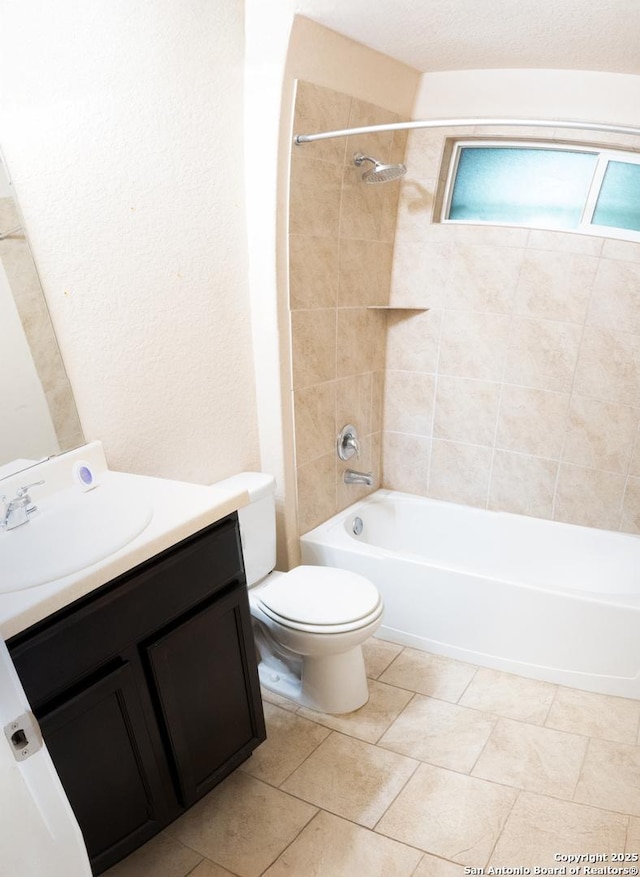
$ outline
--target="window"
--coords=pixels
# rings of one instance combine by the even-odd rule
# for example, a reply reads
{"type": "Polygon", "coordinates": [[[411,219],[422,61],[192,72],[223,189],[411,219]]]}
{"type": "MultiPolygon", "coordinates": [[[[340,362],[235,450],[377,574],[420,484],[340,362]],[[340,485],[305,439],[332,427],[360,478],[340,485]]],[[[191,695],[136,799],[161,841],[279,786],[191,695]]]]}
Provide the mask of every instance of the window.
{"type": "Polygon", "coordinates": [[[607,164],[594,211],[592,221],[594,225],[633,230],[640,233],[640,163],[609,160],[607,164]]]}
{"type": "Polygon", "coordinates": [[[444,201],[443,222],[485,223],[577,231],[640,240],[640,156],[613,150],[534,144],[472,141],[456,143],[453,150],[444,201]]]}

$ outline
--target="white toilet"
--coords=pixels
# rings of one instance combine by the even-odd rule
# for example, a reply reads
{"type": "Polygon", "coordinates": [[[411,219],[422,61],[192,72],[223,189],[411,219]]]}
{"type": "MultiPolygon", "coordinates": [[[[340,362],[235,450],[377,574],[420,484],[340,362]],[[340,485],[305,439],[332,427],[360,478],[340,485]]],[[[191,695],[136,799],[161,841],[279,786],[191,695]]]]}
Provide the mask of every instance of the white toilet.
{"type": "Polygon", "coordinates": [[[276,552],[275,527],[275,479],[262,473],[242,473],[224,481],[221,485],[247,490],[251,504],[238,512],[255,641],[259,657],[259,676],[263,687],[310,708],[327,713],[346,713],[361,707],[368,699],[368,689],[361,644],[378,629],[382,621],[383,603],[375,586],[363,576],[340,569],[316,566],[300,566],[287,573],[274,571],[276,552]]]}

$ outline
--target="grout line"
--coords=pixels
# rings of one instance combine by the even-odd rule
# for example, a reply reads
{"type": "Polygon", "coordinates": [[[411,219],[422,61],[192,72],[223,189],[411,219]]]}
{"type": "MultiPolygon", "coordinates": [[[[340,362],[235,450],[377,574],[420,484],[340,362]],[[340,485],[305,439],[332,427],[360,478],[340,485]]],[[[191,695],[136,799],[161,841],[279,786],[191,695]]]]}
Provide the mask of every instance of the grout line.
{"type": "Polygon", "coordinates": [[[499,842],[505,830],[507,824],[524,790],[519,790],[514,798],[513,803],[506,817],[493,845],[489,855],[485,863],[485,867],[489,864],[499,842]]]}
{"type": "MultiPolygon", "coordinates": [[[[201,853],[197,854],[202,856],[201,860],[197,863],[187,872],[183,875],[179,875],[179,877],[188,877],[194,873],[200,866],[204,861],[210,861],[214,864],[218,864],[212,861],[214,860],[209,859],[201,853]]],[[[108,871],[105,876],[108,877],[108,871]]],[[[187,845],[181,844],[183,847],[187,845]]],[[[194,853],[198,851],[192,850],[194,853]]],[[[182,843],[179,840],[178,843],[182,843]]],[[[191,849],[189,846],[187,849],[191,849]]],[[[232,873],[234,872],[229,872],[232,873]]]]}
{"type": "Polygon", "coordinates": [[[561,448],[559,456],[559,463],[554,486],[550,520],[556,520],[558,489],[561,471],[564,459],[569,432],[571,402],[574,397],[574,390],[579,361],[582,353],[588,318],[592,304],[596,286],[596,281],[600,268],[600,256],[599,258],[598,265],[592,281],[588,300],[585,309],[580,338],[577,348],[576,358],[570,385],[568,390],[569,396],[564,434],[561,448]]]}
{"type": "Polygon", "coordinates": [[[204,856],[200,863],[191,871],[184,877],[189,877],[194,874],[197,869],[203,864],[203,862],[211,863],[216,869],[221,868],[226,871],[234,877],[241,877],[243,876],[236,871],[233,871],[228,867],[222,865],[210,857],[204,856]]]}
{"type": "MultiPolygon", "coordinates": [[[[548,707],[546,714],[542,723],[540,727],[549,727],[547,724],[554,704],[558,696],[560,688],[560,684],[555,684],[555,690],[548,707]]],[[[554,730],[559,730],[558,728],[554,730]]],[[[640,719],[640,713],[639,716],[640,719]]]]}
{"type": "MultiPolygon", "coordinates": [[[[275,785],[263,779],[262,781],[275,788],[284,792],[285,790],[281,789],[282,785],[288,781],[296,771],[304,765],[330,737],[334,733],[336,733],[334,729],[328,728],[320,723],[302,716],[298,717],[309,721],[328,732],[325,735],[302,760],[302,761],[293,768],[281,782],[275,785]]],[[[287,710],[283,710],[283,712],[288,712],[287,710]]],[[[286,794],[290,794],[289,792],[285,792],[286,794]]]]}
{"type": "MultiPolygon", "coordinates": [[[[316,812],[311,817],[301,828],[286,846],[272,859],[261,873],[263,876],[281,857],[297,840],[300,836],[311,824],[319,815],[322,811],[323,812],[321,808],[316,808],[316,812]]],[[[310,806],[316,806],[315,804],[310,806]]]]}
{"type": "MultiPolygon", "coordinates": [[[[373,745],[378,746],[386,751],[396,752],[396,754],[400,754],[402,755],[405,753],[399,753],[388,747],[384,746],[380,746],[380,742],[385,735],[403,715],[416,698],[417,694],[414,692],[405,705],[400,711],[379,735],[373,745]]],[[[389,686],[394,688],[397,686],[389,686]]],[[[385,682],[380,684],[386,684],[385,682]]]]}
{"type": "MultiPolygon", "coordinates": [[[[380,678],[389,668],[394,661],[404,652],[405,648],[404,646],[400,646],[399,652],[391,658],[385,666],[376,677],[372,677],[377,681],[382,681],[380,678]]],[[[384,640],[380,639],[380,642],[390,642],[392,641],[384,640]]],[[[396,643],[392,643],[394,645],[400,645],[396,643]]]]}
{"type": "MultiPolygon", "coordinates": [[[[341,305],[341,289],[342,285],[341,280],[342,271],[341,271],[343,252],[342,222],[345,193],[345,180],[347,167],[346,158],[347,143],[345,142],[345,146],[343,156],[343,161],[340,167],[340,192],[338,212],[337,239],[336,291],[335,314],[335,355],[333,375],[336,380],[340,377],[338,370],[339,354],[338,346],[339,334],[339,312],[341,305]]],[[[353,100],[350,106],[349,113],[351,114],[353,107],[353,100]]],[[[336,508],[337,506],[337,479],[336,477],[336,508]]],[[[337,401],[336,403],[336,416],[337,414],[337,401]]],[[[345,137],[345,141],[349,139],[345,137]]]]}
{"type": "Polygon", "coordinates": [[[494,713],[487,713],[485,715],[493,716],[495,720],[492,728],[476,758],[472,766],[470,767],[467,775],[476,779],[481,779],[488,781],[481,777],[474,777],[473,772],[486,749],[497,728],[499,721],[504,717],[494,713]]]}
{"type": "MultiPolygon", "coordinates": [[[[140,847],[136,848],[137,849],[111,867],[116,868],[124,863],[129,861],[139,850],[144,849],[147,845],[152,844],[155,839],[164,835],[170,837],[172,841],[176,842],[186,849],[200,856],[201,860],[183,877],[189,877],[205,861],[211,862],[219,867],[225,867],[210,857],[204,854],[194,846],[178,839],[166,830],[174,824],[172,822],[156,835],[153,836],[140,847]]],[[[226,868],[235,877],[240,877],[242,876],[226,868]]],[[[188,808],[179,818],[188,813],[190,808],[188,808]]],[[[108,877],[110,869],[104,873],[108,877]]],[[[204,796],[205,800],[211,792],[204,796]]],[[[139,872],[136,869],[136,874],[139,872]]]]}
{"type": "MultiPolygon", "coordinates": [[[[587,744],[584,753],[571,796],[568,800],[577,803],[581,803],[575,801],[575,798],[580,781],[583,776],[585,764],[587,759],[587,755],[590,748],[593,737],[587,737],[587,744]]],[[[601,810],[605,808],[597,808],[601,810]]]]}
{"type": "MultiPolygon", "coordinates": [[[[440,855],[431,851],[426,852],[420,848],[412,847],[412,848],[420,850],[423,854],[416,867],[412,872],[411,877],[415,877],[418,871],[428,858],[444,864],[453,866],[459,870],[465,868],[462,864],[453,860],[440,855]]],[[[389,837],[385,835],[380,835],[384,837],[389,837]]],[[[404,843],[400,841],[395,841],[399,843],[404,843]]],[[[395,840],[395,837],[390,839],[395,840]]],[[[405,843],[405,845],[412,846],[410,845],[405,843]]]]}
{"type": "MultiPolygon", "coordinates": [[[[532,383],[508,381],[484,378],[476,378],[472,376],[458,374],[450,372],[441,372],[441,376],[461,380],[492,384],[502,384],[507,387],[534,390],[551,395],[566,396],[572,395],[571,390],[555,390],[532,383]]],[[[578,398],[599,402],[633,410],[636,411],[640,410],[640,405],[628,402],[623,402],[613,401],[603,396],[593,395],[586,393],[574,394],[578,398]]],[[[394,371],[412,371],[405,369],[391,369],[394,371]]],[[[434,372],[415,372],[423,374],[434,374],[434,372]]]]}
{"type": "Polygon", "coordinates": [[[630,835],[631,831],[631,815],[629,815],[627,821],[627,827],[625,835],[625,852],[637,852],[637,850],[633,850],[629,848],[630,835]]]}
{"type": "Polygon", "coordinates": [[[530,236],[530,230],[527,235],[521,258],[510,308],[508,315],[510,320],[506,341],[499,385],[498,401],[492,445],[491,459],[489,467],[485,508],[490,509],[491,492],[498,439],[498,435],[501,415],[507,367],[516,318],[516,298],[526,251],[530,236]]]}
{"type": "Polygon", "coordinates": [[[473,674],[455,702],[456,705],[463,706],[460,702],[476,677],[480,668],[480,665],[469,665],[471,666],[475,666],[475,670],[473,674]]]}
{"type": "Polygon", "coordinates": [[[413,770],[409,775],[398,791],[393,797],[378,819],[370,829],[371,830],[383,836],[389,836],[377,831],[377,829],[380,823],[399,797],[404,791],[419,769],[424,762],[418,759],[407,756],[401,756],[407,759],[415,762],[415,766],[413,770]]]}
{"type": "MultiPolygon", "coordinates": [[[[515,456],[545,461],[555,463],[561,463],[560,457],[554,457],[543,454],[536,454],[528,452],[509,449],[510,448],[497,447],[496,450],[500,450],[515,456]]],[[[446,444],[454,444],[472,448],[491,449],[492,446],[488,444],[482,444],[454,439],[442,438],[436,438],[436,441],[446,444]]],[[[622,476],[623,474],[619,470],[611,469],[605,469],[581,464],[567,463],[566,465],[589,472],[600,472],[613,475],[622,476]]],[[[429,438],[423,434],[393,430],[384,430],[390,434],[421,438],[429,438]]],[[[611,528],[593,527],[591,529],[609,529],[611,528]]],[[[638,433],[640,443],[640,424],[639,422],[638,433]]],[[[526,517],[540,517],[527,515],[526,517]]],[[[322,455],[319,459],[327,455],[322,455]]],[[[446,502],[449,500],[441,500],[446,502]]]]}
{"type": "Polygon", "coordinates": [[[629,479],[632,477],[631,472],[635,452],[640,446],[640,420],[639,420],[633,442],[631,446],[631,450],[625,476],[625,482],[623,490],[622,497],[620,516],[617,529],[621,532],[624,519],[625,504],[629,483],[629,479]]]}
{"type": "MultiPolygon", "coordinates": [[[[377,678],[377,681],[382,681],[381,676],[389,670],[393,665],[403,654],[406,650],[407,646],[402,646],[400,651],[391,660],[377,678]]],[[[391,684],[396,685],[393,683],[384,683],[387,684],[391,684]]],[[[398,687],[402,688],[402,686],[394,686],[398,687]]],[[[402,690],[407,690],[406,688],[402,690]]]]}
{"type": "Polygon", "coordinates": [[[564,799],[557,799],[562,800],[566,803],[574,804],[575,806],[587,808],[600,814],[604,813],[612,815],[627,817],[628,818],[635,817],[635,813],[631,813],[622,810],[609,808],[586,802],[564,799]]]}
{"type": "MultiPolygon", "coordinates": [[[[440,372],[440,361],[441,357],[442,341],[446,311],[444,305],[440,310],[441,316],[438,334],[436,359],[434,377],[433,399],[431,415],[429,459],[428,460],[425,491],[427,496],[430,496],[431,484],[434,432],[440,372]]],[[[444,296],[442,297],[446,300],[447,289],[445,285],[444,296]]]]}

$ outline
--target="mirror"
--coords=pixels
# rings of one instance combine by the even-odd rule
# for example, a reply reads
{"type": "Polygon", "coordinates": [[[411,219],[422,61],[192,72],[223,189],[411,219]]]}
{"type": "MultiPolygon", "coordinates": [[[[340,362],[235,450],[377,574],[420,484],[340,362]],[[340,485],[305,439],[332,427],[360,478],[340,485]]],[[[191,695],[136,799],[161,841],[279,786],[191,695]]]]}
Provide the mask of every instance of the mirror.
{"type": "Polygon", "coordinates": [[[84,440],[71,388],[64,366],[38,275],[24,229],[24,225],[4,158],[0,154],[0,478],[27,467],[31,463],[80,445],[84,440]]]}

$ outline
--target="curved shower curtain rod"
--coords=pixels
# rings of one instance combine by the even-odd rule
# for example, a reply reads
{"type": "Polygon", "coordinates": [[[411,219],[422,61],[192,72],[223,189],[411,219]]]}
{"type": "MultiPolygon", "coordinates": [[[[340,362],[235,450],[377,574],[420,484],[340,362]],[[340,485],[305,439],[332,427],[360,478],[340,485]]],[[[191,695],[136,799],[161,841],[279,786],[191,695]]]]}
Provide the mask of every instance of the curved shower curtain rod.
{"type": "Polygon", "coordinates": [[[307,142],[311,142],[346,136],[371,133],[441,127],[472,127],[480,125],[495,126],[517,126],[563,128],[578,129],[635,135],[640,136],[640,128],[621,126],[604,123],[593,123],[581,121],[546,120],[535,119],[481,118],[453,118],[393,123],[367,126],[310,134],[299,134],[294,136],[294,143],[298,145],[307,142]]]}

